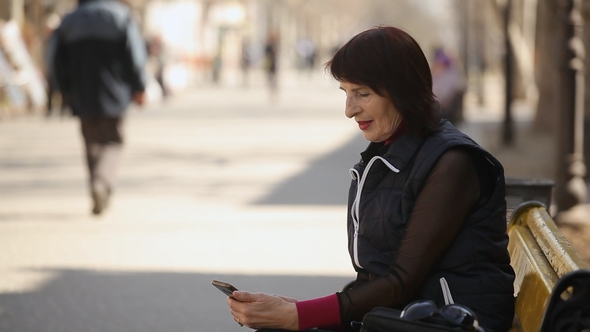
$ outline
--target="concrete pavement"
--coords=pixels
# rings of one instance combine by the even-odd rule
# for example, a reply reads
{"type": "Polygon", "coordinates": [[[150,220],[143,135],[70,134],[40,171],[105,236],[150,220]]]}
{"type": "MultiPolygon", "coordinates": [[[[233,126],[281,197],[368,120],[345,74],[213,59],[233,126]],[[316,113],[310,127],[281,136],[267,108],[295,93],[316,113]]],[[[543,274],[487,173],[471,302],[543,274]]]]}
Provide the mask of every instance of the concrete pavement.
{"type": "Polygon", "coordinates": [[[24,116],[0,122],[0,297],[0,331],[230,331],[239,329],[229,314],[223,294],[209,284],[213,278],[231,282],[240,288],[302,298],[324,295],[336,291],[353,277],[346,250],[345,207],[349,166],[365,143],[353,125],[343,115],[343,96],[332,81],[300,81],[301,87],[284,86],[279,96],[271,101],[263,86],[254,86],[250,89],[201,87],[161,103],[131,111],[127,124],[127,145],[118,176],[118,186],[110,209],[100,217],[90,215],[82,144],[77,123],[73,118],[44,118],[40,116],[24,116]]]}
{"type": "MultiPolygon", "coordinates": [[[[163,103],[153,103],[142,110],[132,109],[127,124],[127,146],[118,177],[118,186],[110,209],[101,217],[91,217],[81,139],[76,120],[27,116],[0,121],[0,331],[243,331],[230,318],[223,294],[210,285],[211,278],[231,282],[241,289],[281,294],[297,298],[308,298],[335,292],[353,277],[346,248],[345,205],[349,180],[348,170],[366,144],[355,125],[343,115],[344,96],[327,77],[291,77],[283,82],[280,95],[271,99],[263,85],[225,88],[206,87],[190,90],[163,103]]],[[[501,149],[493,138],[497,133],[497,113],[470,108],[470,121],[462,129],[497,155],[509,173],[521,171],[524,159],[513,159],[532,149],[518,146],[511,150],[501,149]]],[[[526,174],[542,176],[551,170],[538,165],[526,174]]],[[[525,108],[518,110],[520,125],[526,127],[528,114],[525,108]]]]}

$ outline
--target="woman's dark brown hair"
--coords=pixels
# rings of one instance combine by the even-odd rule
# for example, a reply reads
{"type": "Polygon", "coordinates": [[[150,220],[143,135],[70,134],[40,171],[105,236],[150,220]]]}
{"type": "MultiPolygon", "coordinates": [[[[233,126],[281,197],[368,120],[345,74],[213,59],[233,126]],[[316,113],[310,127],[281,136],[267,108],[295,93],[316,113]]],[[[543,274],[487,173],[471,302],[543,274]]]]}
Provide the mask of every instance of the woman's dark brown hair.
{"type": "Polygon", "coordinates": [[[338,50],[332,59],[324,66],[336,80],[361,85],[367,86],[381,96],[390,98],[394,105],[404,118],[410,132],[420,136],[426,136],[437,128],[440,120],[440,116],[438,104],[432,92],[432,78],[428,62],[418,43],[407,33],[397,28],[389,26],[378,26],[360,33],[354,37],[338,50]]]}

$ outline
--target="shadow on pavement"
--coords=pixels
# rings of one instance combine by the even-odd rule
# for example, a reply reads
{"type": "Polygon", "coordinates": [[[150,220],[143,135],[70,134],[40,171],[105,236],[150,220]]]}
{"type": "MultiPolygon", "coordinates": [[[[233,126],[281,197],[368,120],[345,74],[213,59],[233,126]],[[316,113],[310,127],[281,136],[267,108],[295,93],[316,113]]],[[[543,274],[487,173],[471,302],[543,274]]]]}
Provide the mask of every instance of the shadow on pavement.
{"type": "Polygon", "coordinates": [[[306,170],[286,180],[278,185],[265,196],[252,203],[262,205],[346,205],[347,201],[348,191],[351,179],[349,173],[349,169],[360,160],[360,154],[366,147],[368,143],[360,133],[338,149],[311,162],[306,170]]]}
{"type": "Polygon", "coordinates": [[[212,279],[227,281],[244,290],[289,296],[299,299],[318,297],[336,292],[350,280],[345,277],[333,277],[242,275],[152,272],[127,272],[72,270],[33,270],[25,272],[48,274],[55,276],[31,292],[0,294],[0,331],[10,332],[57,331],[63,332],[96,331],[104,332],[175,331],[209,331],[244,331],[232,320],[224,295],[210,284],[212,279]]]}

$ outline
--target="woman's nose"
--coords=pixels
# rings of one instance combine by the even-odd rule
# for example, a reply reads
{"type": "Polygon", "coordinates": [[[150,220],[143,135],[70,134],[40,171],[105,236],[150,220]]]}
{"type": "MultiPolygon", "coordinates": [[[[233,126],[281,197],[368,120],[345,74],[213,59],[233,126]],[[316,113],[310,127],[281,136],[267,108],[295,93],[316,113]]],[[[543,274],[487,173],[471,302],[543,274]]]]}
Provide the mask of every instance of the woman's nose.
{"type": "Polygon", "coordinates": [[[345,115],[349,118],[351,118],[353,117],[359,112],[360,108],[349,98],[347,98],[346,101],[345,111],[345,115]]]}

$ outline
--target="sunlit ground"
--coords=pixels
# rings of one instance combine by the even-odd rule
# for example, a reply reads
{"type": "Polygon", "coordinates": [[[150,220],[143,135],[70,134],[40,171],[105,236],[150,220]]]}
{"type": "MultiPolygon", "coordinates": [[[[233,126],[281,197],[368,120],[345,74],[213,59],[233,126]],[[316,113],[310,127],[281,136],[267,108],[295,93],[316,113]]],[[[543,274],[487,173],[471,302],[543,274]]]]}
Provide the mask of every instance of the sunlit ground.
{"type": "Polygon", "coordinates": [[[347,145],[351,139],[362,140],[352,122],[343,115],[343,94],[327,78],[303,79],[299,88],[289,81],[274,102],[269,101],[268,92],[262,84],[247,89],[202,87],[188,91],[163,103],[156,102],[142,110],[133,109],[127,121],[127,145],[118,176],[118,186],[110,209],[101,217],[91,216],[81,142],[76,121],[70,118],[21,117],[0,123],[0,188],[0,268],[1,272],[0,291],[20,291],[41,285],[52,273],[31,272],[31,269],[78,269],[124,271],[188,271],[210,273],[329,275],[352,275],[346,247],[345,209],[346,192],[349,181],[348,169],[359,158],[357,149],[346,152],[349,157],[327,160],[327,168],[313,164],[347,145]],[[309,188],[290,185],[288,180],[299,176],[313,185],[309,188]],[[320,190],[339,197],[313,198],[320,190]]]}

